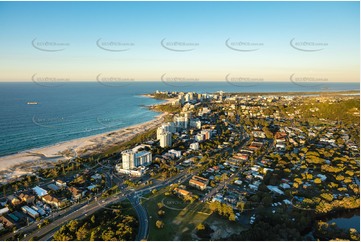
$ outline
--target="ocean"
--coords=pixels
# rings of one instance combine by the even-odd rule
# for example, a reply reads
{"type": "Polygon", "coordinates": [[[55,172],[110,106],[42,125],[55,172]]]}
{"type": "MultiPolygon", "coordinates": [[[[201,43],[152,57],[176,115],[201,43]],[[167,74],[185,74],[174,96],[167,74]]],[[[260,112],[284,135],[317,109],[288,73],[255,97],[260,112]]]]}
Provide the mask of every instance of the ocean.
{"type": "Polygon", "coordinates": [[[141,96],[141,94],[151,93],[157,90],[164,91],[192,91],[204,93],[210,93],[222,90],[226,92],[299,92],[324,91],[359,90],[359,83],[306,83],[284,82],[225,82],[166,82],[133,82],[128,83],[77,82],[52,83],[26,82],[8,82],[0,83],[0,156],[8,155],[35,148],[43,147],[61,142],[107,132],[148,121],[159,115],[144,106],[161,103],[161,101],[141,96]],[[30,104],[34,101],[38,104],[30,104]]]}

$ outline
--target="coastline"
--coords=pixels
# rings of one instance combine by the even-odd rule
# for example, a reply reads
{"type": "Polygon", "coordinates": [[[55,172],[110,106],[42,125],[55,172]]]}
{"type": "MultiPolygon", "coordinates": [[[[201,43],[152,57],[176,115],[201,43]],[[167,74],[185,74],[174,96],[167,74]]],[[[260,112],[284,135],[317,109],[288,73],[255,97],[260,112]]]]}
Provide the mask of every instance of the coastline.
{"type": "MultiPolygon", "coordinates": [[[[162,123],[167,113],[160,113],[153,119],[149,121],[100,134],[85,137],[62,142],[47,146],[23,151],[16,154],[0,157],[0,183],[6,183],[23,175],[32,174],[38,169],[42,168],[51,167],[59,161],[64,161],[79,156],[92,154],[97,152],[101,152],[109,148],[115,144],[120,144],[128,141],[140,134],[158,126],[162,123]]],[[[173,102],[175,99],[168,99],[163,102],[155,105],[162,105],[173,102]]]]}

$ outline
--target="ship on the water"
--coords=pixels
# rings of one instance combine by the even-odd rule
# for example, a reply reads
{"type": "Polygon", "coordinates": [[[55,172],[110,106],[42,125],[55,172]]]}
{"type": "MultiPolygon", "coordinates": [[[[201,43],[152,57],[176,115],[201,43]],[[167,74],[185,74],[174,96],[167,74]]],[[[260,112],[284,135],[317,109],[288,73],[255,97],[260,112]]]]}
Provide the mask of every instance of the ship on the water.
{"type": "Polygon", "coordinates": [[[39,103],[37,102],[27,102],[28,105],[37,105],[39,103]]]}

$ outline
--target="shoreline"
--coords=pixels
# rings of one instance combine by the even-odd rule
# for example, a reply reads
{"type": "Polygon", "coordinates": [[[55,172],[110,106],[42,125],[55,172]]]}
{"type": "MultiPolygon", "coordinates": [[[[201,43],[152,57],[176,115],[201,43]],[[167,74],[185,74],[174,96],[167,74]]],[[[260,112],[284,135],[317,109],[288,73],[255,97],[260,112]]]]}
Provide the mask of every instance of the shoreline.
{"type": "MultiPolygon", "coordinates": [[[[163,122],[164,118],[167,114],[166,112],[162,113],[157,114],[152,120],[99,134],[89,136],[61,142],[43,147],[26,150],[18,153],[0,157],[0,183],[4,184],[23,175],[30,174],[34,174],[34,171],[43,168],[51,167],[59,162],[71,159],[79,156],[92,154],[97,152],[101,152],[112,146],[126,142],[140,134],[158,126],[163,122]]],[[[162,105],[173,102],[175,99],[167,99],[163,101],[166,101],[155,105],[162,105]]]]}

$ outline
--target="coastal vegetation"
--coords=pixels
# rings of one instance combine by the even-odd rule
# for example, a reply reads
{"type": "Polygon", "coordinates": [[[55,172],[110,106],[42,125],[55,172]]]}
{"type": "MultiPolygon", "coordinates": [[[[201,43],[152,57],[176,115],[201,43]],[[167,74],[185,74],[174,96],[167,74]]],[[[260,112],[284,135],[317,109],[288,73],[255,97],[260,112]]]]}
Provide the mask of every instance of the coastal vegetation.
{"type": "Polygon", "coordinates": [[[59,241],[97,241],[101,240],[106,241],[121,241],[126,240],[128,241],[135,240],[138,224],[137,220],[133,214],[125,213],[125,211],[130,211],[124,209],[124,205],[120,204],[115,204],[109,208],[100,210],[92,215],[80,220],[71,220],[60,228],[54,235],[54,240],[59,241]]]}

